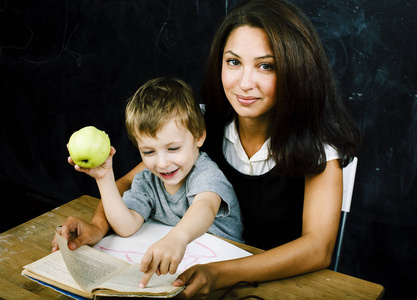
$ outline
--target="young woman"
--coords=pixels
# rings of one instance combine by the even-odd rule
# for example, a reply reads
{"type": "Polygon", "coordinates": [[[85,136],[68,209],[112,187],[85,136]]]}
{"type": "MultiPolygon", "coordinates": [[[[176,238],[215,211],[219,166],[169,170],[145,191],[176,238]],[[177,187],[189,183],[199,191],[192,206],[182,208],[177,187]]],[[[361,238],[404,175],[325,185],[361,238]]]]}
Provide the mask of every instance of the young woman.
{"type": "Polygon", "coordinates": [[[242,210],[245,243],[269,250],[261,254],[242,259],[193,267],[182,274],[177,281],[178,285],[187,284],[184,296],[203,295],[213,290],[230,286],[239,281],[264,281],[288,277],[325,268],[330,264],[338,228],[343,189],[342,168],[350,162],[354,155],[359,142],[359,131],[338,97],[332,73],[319,38],[313,26],[304,14],[292,4],[284,1],[272,1],[254,0],[243,4],[235,9],[225,18],[214,39],[208,61],[208,69],[203,94],[207,100],[206,114],[207,138],[205,151],[216,161],[235,189],[242,210]]]}
{"type": "MultiPolygon", "coordinates": [[[[329,265],[337,234],[343,192],[342,167],[346,166],[353,157],[359,142],[359,131],[337,95],[332,73],[318,35],[309,20],[297,7],[287,1],[253,0],[244,3],[233,10],[223,21],[214,38],[209,58],[203,93],[206,100],[206,112],[207,138],[204,149],[219,166],[234,187],[241,207],[244,226],[243,236],[248,244],[268,250],[260,254],[240,259],[192,267],[179,276],[174,285],[188,285],[182,295],[185,299],[195,295],[203,297],[214,290],[231,286],[240,281],[266,281],[293,276],[325,268],[329,265]]],[[[62,228],[63,235],[68,236],[71,231],[78,231],[78,238],[71,241],[74,248],[83,243],[95,243],[109,230],[100,204],[90,225],[75,218],[68,219],[62,228]]],[[[120,190],[124,192],[130,185],[132,177],[142,168],[141,164],[117,182],[120,190]]]]}

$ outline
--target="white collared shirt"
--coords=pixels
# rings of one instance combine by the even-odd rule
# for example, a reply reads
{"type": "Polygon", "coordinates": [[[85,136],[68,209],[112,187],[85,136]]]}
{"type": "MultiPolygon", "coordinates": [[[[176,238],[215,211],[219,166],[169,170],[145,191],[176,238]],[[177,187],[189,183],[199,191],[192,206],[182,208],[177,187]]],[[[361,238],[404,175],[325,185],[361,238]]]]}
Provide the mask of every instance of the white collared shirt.
{"type": "MultiPolygon", "coordinates": [[[[267,139],[260,149],[250,159],[247,155],[241,143],[235,122],[232,122],[225,127],[222,150],[227,162],[238,171],[243,174],[256,176],[264,174],[270,171],[276,164],[273,158],[269,153],[268,149],[270,144],[270,138],[267,139]]],[[[326,157],[327,161],[340,158],[336,149],[326,144],[325,149],[326,157]]]]}

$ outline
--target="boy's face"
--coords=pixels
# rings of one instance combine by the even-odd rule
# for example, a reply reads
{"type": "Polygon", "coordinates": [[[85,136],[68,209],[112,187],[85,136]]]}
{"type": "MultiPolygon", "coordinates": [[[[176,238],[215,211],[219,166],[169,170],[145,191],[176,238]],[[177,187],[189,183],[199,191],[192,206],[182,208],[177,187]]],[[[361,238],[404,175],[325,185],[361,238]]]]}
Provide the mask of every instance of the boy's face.
{"type": "Polygon", "coordinates": [[[199,147],[201,147],[205,138],[205,134],[198,139],[194,138],[190,131],[182,125],[177,123],[175,117],[169,121],[157,132],[156,137],[152,137],[145,134],[137,134],[136,139],[144,164],[152,173],[160,178],[164,182],[164,186],[168,193],[175,194],[182,185],[186,177],[194,165],[199,155],[199,147]]]}

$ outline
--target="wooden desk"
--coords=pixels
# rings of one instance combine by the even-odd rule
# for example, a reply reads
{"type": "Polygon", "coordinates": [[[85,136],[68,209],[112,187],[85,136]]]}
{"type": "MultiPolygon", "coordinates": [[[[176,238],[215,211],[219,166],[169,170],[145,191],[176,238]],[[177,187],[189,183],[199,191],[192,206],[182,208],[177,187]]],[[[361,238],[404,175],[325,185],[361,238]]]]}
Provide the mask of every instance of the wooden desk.
{"type": "MultiPolygon", "coordinates": [[[[20,275],[23,266],[32,262],[50,253],[54,229],[65,221],[68,216],[76,216],[85,220],[90,220],[99,200],[88,196],[83,196],[1,234],[0,239],[0,298],[9,299],[67,299],[69,298],[51,289],[42,286],[20,275]]],[[[301,299],[305,298],[314,299],[318,298],[341,299],[381,299],[384,293],[384,288],[380,285],[328,270],[323,270],[317,272],[282,280],[263,283],[256,288],[250,287],[242,287],[229,294],[226,299],[234,299],[252,294],[268,299],[301,299]]],[[[238,245],[254,254],[263,251],[256,248],[240,244],[238,245]]],[[[219,290],[211,295],[209,299],[216,299],[225,292],[219,290]]]]}

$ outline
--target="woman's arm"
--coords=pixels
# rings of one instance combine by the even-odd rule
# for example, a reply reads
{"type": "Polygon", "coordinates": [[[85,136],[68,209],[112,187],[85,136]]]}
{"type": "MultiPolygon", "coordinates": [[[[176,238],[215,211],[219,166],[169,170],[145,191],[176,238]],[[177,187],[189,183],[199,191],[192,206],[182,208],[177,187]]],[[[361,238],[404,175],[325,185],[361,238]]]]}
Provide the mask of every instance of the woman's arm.
{"type": "Polygon", "coordinates": [[[192,267],[179,276],[174,285],[188,285],[182,295],[186,299],[197,293],[201,295],[207,294],[214,290],[229,287],[240,281],[266,281],[280,279],[318,270],[325,268],[330,264],[339,224],[343,191],[343,174],[337,160],[328,161],[325,171],[320,174],[308,177],[305,181],[305,188],[302,236],[293,241],[263,253],[239,259],[192,267]]]}
{"type": "MultiPolygon", "coordinates": [[[[72,216],[68,218],[62,226],[60,231],[61,235],[69,241],[69,246],[71,250],[74,250],[85,244],[94,244],[101,240],[110,228],[110,226],[106,218],[102,202],[100,201],[96,209],[90,222],[85,222],[78,218],[72,216]]],[[[126,190],[130,189],[131,184],[135,175],[145,169],[143,162],[142,162],[124,176],[116,181],[117,188],[121,196],[126,190]]],[[[55,237],[52,242],[52,251],[58,250],[58,249],[55,237]]]]}
{"type": "Polygon", "coordinates": [[[145,165],[141,162],[135,167],[125,175],[116,181],[116,184],[120,194],[122,196],[125,191],[129,190],[133,181],[134,176],[145,169],[145,165]]]}

